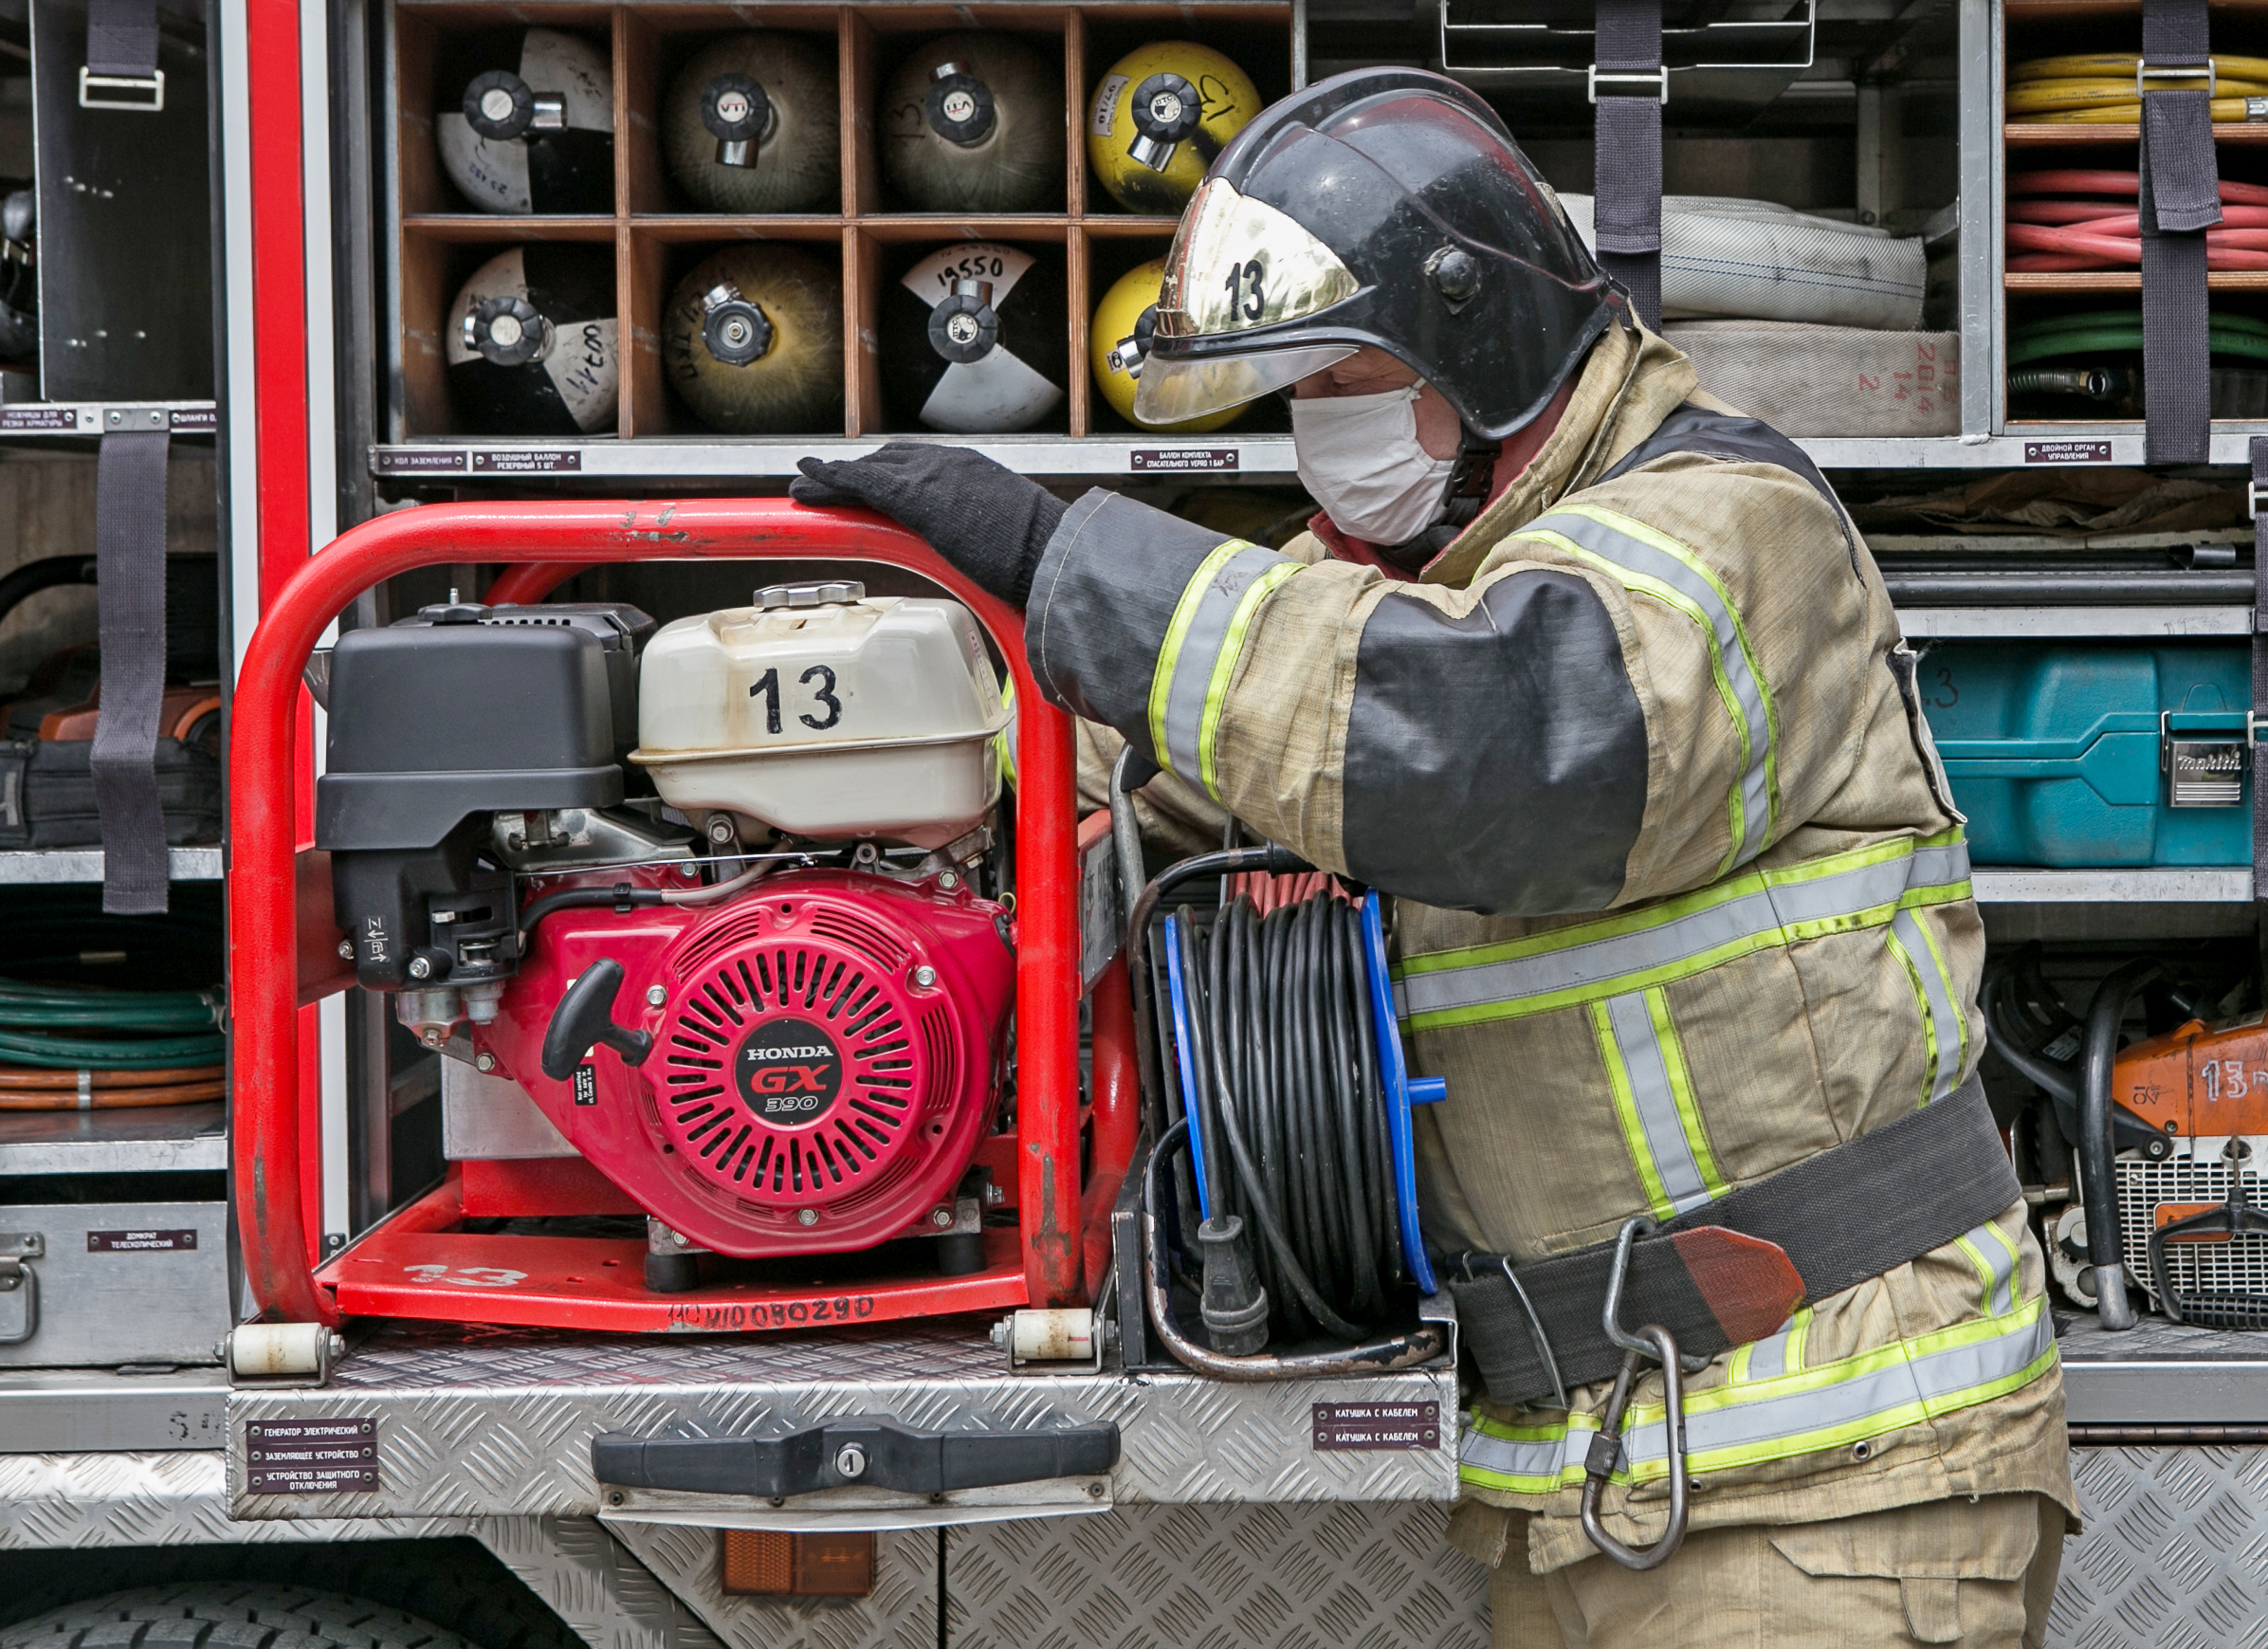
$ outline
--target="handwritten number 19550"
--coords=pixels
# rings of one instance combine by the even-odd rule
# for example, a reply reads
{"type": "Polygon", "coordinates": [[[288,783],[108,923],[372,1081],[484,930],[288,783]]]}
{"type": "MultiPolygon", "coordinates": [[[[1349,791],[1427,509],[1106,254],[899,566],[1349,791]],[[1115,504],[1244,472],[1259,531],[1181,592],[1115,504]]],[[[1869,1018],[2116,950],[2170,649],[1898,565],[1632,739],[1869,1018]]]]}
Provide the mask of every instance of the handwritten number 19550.
{"type": "MultiPolygon", "coordinates": [[[[826,707],[824,719],[801,712],[796,719],[812,730],[826,730],[837,724],[842,718],[843,707],[835,693],[838,679],[831,667],[815,664],[801,674],[798,681],[807,687],[817,682],[813,693],[814,705],[826,707]]],[[[777,669],[766,669],[748,689],[752,698],[760,697],[765,700],[767,734],[777,735],[783,730],[777,669]]]]}

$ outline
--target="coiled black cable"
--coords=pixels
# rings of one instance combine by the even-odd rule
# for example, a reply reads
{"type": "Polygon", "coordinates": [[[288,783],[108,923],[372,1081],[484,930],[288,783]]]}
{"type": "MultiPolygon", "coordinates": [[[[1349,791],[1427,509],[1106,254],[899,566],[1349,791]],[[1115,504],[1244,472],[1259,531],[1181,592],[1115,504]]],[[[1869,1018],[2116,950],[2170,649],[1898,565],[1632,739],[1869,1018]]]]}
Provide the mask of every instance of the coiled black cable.
{"type": "Polygon", "coordinates": [[[1410,1286],[1400,1242],[1382,1081],[1378,1065],[1360,912],[1342,899],[1323,895],[1259,916],[1249,899],[1236,898],[1202,931],[1186,905],[1179,912],[1182,986],[1188,1010],[1194,1112],[1212,1217],[1238,1216],[1256,1233],[1255,1265],[1271,1305],[1271,1327],[1283,1337],[1300,1340],[1319,1332],[1352,1340],[1395,1315],[1410,1286]]]}

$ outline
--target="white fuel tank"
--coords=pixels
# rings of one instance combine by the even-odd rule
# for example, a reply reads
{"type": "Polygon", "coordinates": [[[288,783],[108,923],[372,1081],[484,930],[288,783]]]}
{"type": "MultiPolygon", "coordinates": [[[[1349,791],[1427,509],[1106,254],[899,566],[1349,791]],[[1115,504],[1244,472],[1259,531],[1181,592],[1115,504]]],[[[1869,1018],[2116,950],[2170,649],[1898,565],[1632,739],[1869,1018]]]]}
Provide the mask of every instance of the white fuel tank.
{"type": "Polygon", "coordinates": [[[873,839],[936,849],[979,824],[999,794],[999,767],[993,740],[1010,720],[979,630],[969,610],[950,599],[867,595],[858,582],[771,586],[757,593],[756,604],[672,621],[648,642],[640,667],[639,745],[631,758],[648,769],[663,800],[686,814],[724,811],[752,817],[786,834],[820,840],[873,839]]]}

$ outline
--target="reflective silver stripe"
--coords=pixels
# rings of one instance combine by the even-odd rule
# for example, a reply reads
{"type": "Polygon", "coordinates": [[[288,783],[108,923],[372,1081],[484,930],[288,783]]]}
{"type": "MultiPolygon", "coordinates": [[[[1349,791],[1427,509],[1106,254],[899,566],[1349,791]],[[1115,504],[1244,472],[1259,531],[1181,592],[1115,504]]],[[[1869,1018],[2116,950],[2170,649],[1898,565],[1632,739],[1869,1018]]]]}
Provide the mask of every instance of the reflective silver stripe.
{"type": "Polygon", "coordinates": [[[1955,842],[1809,879],[1756,883],[1746,891],[1658,924],[1509,960],[1429,970],[1406,969],[1401,983],[1408,1015],[1417,1016],[1521,999],[1591,985],[1689,961],[1744,940],[1778,935],[1784,925],[1851,916],[1894,903],[1911,888],[1950,885],[1969,877],[1966,845],[1955,842]]]}
{"type": "Polygon", "coordinates": [[[1273,551],[1248,545],[1220,565],[1196,600],[1173,658],[1162,720],[1164,749],[1160,753],[1176,775],[1194,785],[1202,783],[1200,738],[1207,701],[1216,664],[1242,597],[1252,583],[1271,568],[1290,559],[1273,551]]]}
{"type": "MultiPolygon", "coordinates": [[[[1718,1388],[1689,1401],[1684,1420],[1689,1466],[1696,1472],[1725,1469],[1853,1443],[1992,1398],[2023,1383],[2027,1371],[2054,1350],[2053,1326],[2042,1298],[2032,1301],[2028,1319],[1929,1351],[1913,1352],[1901,1344],[1853,1361],[1879,1365],[1842,1374],[1830,1369],[1783,1376],[1790,1390],[1750,1397],[1758,1383],[1718,1388]]],[[[1597,1421],[1583,1414],[1561,1435],[1511,1439],[1470,1422],[1460,1440],[1459,1466],[1467,1474],[1520,1476],[1551,1484],[1579,1479],[1597,1421]]],[[[1625,1429],[1619,1472],[1642,1479],[1658,1476],[1666,1459],[1664,1420],[1659,1418],[1625,1429]]]]}
{"type": "Polygon", "coordinates": [[[1752,1344],[1747,1366],[1747,1378],[1749,1382],[1775,1378],[1787,1372],[1787,1352],[1794,1330],[1792,1323],[1774,1334],[1752,1344]]]}
{"type": "Polygon", "coordinates": [[[1673,1212],[1679,1215],[1712,1199],[1684,1129],[1664,1055],[1652,1022],[1645,993],[1637,992],[1610,999],[1605,1005],[1648,1152],[1673,1212]]]}
{"type": "Polygon", "coordinates": [[[1595,1427],[1569,1427],[1564,1435],[1539,1439],[1510,1439],[1469,1426],[1460,1441],[1459,1465],[1505,1475],[1558,1480],[1571,1469],[1580,1475],[1590,1439],[1597,1433],[1595,1427]]]}
{"type": "MultiPolygon", "coordinates": [[[[1685,1446],[1697,1470],[1708,1469],[1699,1457],[1856,1426],[1917,1403],[1925,1405],[2017,1375],[2054,1346],[2052,1320],[2042,1308],[2026,1328],[1901,1360],[1886,1367],[1783,1394],[1696,1410],[1688,1403],[1685,1446]]],[[[1624,1433],[1624,1466],[1667,1461],[1666,1432],[1658,1419],[1624,1433]]]]}
{"type": "Polygon", "coordinates": [[[1951,999],[1930,942],[1912,912],[1902,908],[1892,918],[1891,930],[1905,953],[1926,1001],[1935,1041],[1935,1062],[1928,1103],[1935,1103],[1948,1097],[1958,1084],[1963,1058],[1964,1018],[1951,999]]]}
{"type": "Polygon", "coordinates": [[[2003,1315],[2014,1310],[2014,1280],[2018,1262],[2014,1247],[1995,1224],[1988,1222],[1967,1233],[1967,1239],[1984,1258],[1991,1272],[1991,1282],[1987,1292],[1986,1308],[1993,1315],[2003,1315]]]}
{"type": "Polygon", "coordinates": [[[1715,586],[1683,559],[1639,539],[1582,513],[1546,515],[1526,531],[1552,531],[1610,562],[1671,587],[1703,613],[1714,636],[1723,674],[1745,721],[1747,739],[1747,765],[1738,780],[1742,806],[1742,839],[1733,845],[1731,865],[1746,864],[1768,845],[1770,724],[1762,690],[1749,666],[1737,619],[1715,586]]]}

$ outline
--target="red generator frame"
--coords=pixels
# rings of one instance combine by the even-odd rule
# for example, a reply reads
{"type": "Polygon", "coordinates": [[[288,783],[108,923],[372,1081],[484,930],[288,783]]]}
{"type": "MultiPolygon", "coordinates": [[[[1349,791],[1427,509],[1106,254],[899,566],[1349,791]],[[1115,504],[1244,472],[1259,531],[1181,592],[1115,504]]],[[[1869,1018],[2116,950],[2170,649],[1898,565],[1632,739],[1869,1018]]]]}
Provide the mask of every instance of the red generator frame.
{"type": "Polygon", "coordinates": [[[234,1188],[247,1280],[269,1318],[333,1325],[355,1314],[649,1333],[769,1329],[1091,1301],[1108,1266],[1108,1216],[1135,1147],[1138,1110],[1132,1022],[1122,955],[1093,986],[1093,1104],[1081,1106],[1078,1016],[1082,992],[1078,899],[1080,848],[1070,719],[1040,696],[1023,654],[1022,614],[975,586],[914,535],[881,517],[767,499],[431,504],[393,513],[350,530],[304,563],[268,599],[235,686],[229,766],[231,843],[229,905],[234,1188]],[[986,629],[1013,674],[1016,700],[1016,1109],[1014,1131],[979,1148],[1015,1214],[1015,1227],[988,1230],[986,1268],[968,1276],[910,1275],[842,1285],[720,1284],[666,1295],[643,1288],[643,1241],[462,1231],[482,1209],[460,1168],[319,1265],[309,1207],[320,1178],[319,1073],[301,1050],[309,1005],[356,983],[330,916],[328,859],[303,842],[303,669],[325,629],[361,592],[406,570],[445,563],[507,563],[487,599],[534,601],[581,567],[616,561],[714,559],[868,561],[916,572],[965,604],[986,629]]]}

